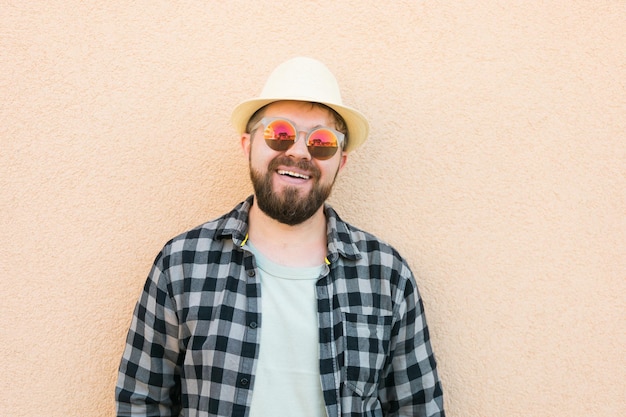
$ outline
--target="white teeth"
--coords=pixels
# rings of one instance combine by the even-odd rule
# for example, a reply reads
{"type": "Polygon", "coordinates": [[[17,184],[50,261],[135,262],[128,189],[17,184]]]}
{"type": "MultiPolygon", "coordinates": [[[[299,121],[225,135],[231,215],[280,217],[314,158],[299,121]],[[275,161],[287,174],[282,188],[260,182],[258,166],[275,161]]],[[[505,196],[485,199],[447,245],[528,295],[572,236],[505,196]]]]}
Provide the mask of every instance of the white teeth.
{"type": "Polygon", "coordinates": [[[293,177],[305,179],[309,179],[310,178],[309,176],[298,173],[292,171],[282,170],[278,170],[277,173],[281,175],[285,175],[293,177]]]}

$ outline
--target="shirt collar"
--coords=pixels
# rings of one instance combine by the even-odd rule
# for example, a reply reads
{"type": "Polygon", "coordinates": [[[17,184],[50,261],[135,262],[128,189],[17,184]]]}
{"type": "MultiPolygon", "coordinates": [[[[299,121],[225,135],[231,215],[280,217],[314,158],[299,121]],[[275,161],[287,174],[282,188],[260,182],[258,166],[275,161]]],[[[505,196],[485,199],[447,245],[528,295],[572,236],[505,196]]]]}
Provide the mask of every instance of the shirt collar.
{"type": "Polygon", "coordinates": [[[337,213],[329,204],[325,204],[324,208],[327,221],[327,231],[328,259],[331,263],[336,261],[340,255],[351,260],[356,260],[362,258],[358,250],[356,245],[353,240],[354,234],[353,228],[342,220],[337,213]]]}

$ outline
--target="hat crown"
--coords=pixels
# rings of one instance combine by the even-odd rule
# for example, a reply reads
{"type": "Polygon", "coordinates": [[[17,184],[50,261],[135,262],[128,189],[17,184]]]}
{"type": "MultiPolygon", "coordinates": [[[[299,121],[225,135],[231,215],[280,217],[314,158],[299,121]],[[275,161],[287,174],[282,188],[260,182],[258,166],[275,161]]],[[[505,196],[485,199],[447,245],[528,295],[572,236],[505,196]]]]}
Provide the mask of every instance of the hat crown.
{"type": "Polygon", "coordinates": [[[276,67],[267,80],[261,93],[260,97],[269,99],[279,97],[283,99],[289,99],[305,101],[320,102],[341,105],[342,100],[338,83],[336,79],[329,69],[322,63],[314,59],[305,57],[298,57],[289,60],[276,67]]]}

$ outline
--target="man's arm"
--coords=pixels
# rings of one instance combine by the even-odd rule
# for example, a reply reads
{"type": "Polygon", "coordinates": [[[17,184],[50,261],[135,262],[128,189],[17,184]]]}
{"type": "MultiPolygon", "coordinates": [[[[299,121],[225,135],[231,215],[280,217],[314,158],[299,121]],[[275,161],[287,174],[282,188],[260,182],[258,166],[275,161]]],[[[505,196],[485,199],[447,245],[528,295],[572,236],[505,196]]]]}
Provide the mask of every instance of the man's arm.
{"type": "Polygon", "coordinates": [[[178,333],[178,319],[163,275],[157,265],[160,258],[159,256],[147,280],[134,312],[119,370],[118,379],[115,394],[118,417],[143,416],[178,416],[180,409],[180,387],[179,370],[177,364],[179,354],[178,333]]]}
{"type": "Polygon", "coordinates": [[[437,372],[435,358],[432,350],[422,302],[416,287],[415,282],[412,278],[408,280],[404,293],[404,299],[399,309],[399,321],[393,325],[390,351],[392,355],[388,367],[385,371],[384,378],[379,395],[385,412],[385,416],[444,417],[443,396],[441,385],[437,372]]]}

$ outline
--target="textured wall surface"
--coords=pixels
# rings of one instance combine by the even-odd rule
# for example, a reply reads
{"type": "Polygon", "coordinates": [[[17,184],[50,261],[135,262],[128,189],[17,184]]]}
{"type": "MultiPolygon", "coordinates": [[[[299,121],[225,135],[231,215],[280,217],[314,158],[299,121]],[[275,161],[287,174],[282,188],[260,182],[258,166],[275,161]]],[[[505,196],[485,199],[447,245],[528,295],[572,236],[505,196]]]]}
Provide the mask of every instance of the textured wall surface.
{"type": "Polygon", "coordinates": [[[394,244],[413,266],[424,298],[445,390],[448,413],[451,417],[576,416],[626,416],[626,24],[625,1],[328,1],[118,1],[0,1],[0,271],[2,282],[0,310],[0,416],[113,416],[113,387],[130,315],[154,256],[168,238],[227,211],[251,192],[245,162],[229,120],[231,109],[240,101],[257,94],[273,66],[295,55],[309,55],[325,61],[341,82],[345,102],[362,110],[372,122],[371,139],[351,156],[331,198],[342,217],[394,244]]]}

